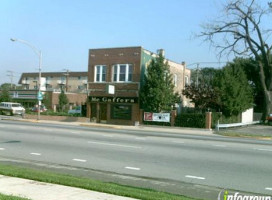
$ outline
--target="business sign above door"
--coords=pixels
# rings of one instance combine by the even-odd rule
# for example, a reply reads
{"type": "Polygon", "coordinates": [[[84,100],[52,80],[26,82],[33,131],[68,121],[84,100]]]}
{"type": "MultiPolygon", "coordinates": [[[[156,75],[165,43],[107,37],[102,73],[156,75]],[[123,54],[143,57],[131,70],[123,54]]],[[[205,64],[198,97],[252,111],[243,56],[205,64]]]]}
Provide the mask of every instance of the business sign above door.
{"type": "Polygon", "coordinates": [[[108,103],[106,102],[115,103],[138,103],[138,98],[136,97],[103,97],[89,96],[89,101],[92,102],[103,102],[108,103]]]}

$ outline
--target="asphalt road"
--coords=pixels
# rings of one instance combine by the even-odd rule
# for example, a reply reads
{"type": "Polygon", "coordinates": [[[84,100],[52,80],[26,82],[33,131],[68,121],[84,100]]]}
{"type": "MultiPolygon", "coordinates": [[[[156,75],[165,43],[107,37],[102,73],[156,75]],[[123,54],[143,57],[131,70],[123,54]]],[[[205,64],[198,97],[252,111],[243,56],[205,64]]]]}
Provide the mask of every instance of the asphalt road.
{"type": "Polygon", "coordinates": [[[71,126],[53,125],[0,120],[0,161],[5,162],[12,162],[17,164],[49,166],[73,173],[80,173],[102,179],[139,186],[157,188],[166,191],[184,194],[190,196],[212,198],[222,189],[230,189],[234,191],[242,191],[261,194],[272,195],[272,141],[266,141],[235,138],[229,138],[218,136],[180,135],[175,134],[143,132],[128,130],[93,128],[88,128],[71,126]]]}

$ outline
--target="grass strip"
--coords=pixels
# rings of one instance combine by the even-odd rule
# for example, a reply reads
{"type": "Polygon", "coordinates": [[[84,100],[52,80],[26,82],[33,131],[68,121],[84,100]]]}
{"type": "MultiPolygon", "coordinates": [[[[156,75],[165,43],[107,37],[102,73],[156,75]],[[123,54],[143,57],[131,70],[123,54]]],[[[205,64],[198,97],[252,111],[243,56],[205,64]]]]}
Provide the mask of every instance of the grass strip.
{"type": "Polygon", "coordinates": [[[272,137],[267,135],[254,134],[246,133],[235,132],[229,131],[223,132],[225,131],[220,131],[218,132],[219,131],[215,132],[216,134],[225,136],[238,137],[256,138],[257,139],[272,139],[272,137]]]}
{"type": "Polygon", "coordinates": [[[34,180],[42,182],[57,184],[85,189],[95,191],[107,193],[122,196],[148,200],[194,200],[193,198],[157,191],[150,189],[146,189],[128,186],[121,185],[113,183],[108,183],[81,177],[60,174],[42,170],[32,169],[15,166],[9,165],[0,164],[0,174],[8,176],[16,177],[34,180]]]}
{"type": "Polygon", "coordinates": [[[3,200],[27,200],[29,199],[14,196],[10,195],[8,195],[0,194],[0,199],[3,200]]]}

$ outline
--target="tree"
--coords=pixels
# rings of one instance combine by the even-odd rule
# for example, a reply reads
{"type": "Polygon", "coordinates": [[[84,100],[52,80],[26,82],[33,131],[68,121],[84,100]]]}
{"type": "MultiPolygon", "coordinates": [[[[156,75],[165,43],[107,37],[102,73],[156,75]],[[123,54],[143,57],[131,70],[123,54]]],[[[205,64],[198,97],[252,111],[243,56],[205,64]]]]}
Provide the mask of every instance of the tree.
{"type": "Polygon", "coordinates": [[[214,79],[214,86],[215,90],[219,91],[218,106],[225,116],[237,115],[253,106],[253,97],[252,90],[248,81],[246,75],[241,66],[238,66],[233,63],[228,63],[223,69],[218,72],[214,79]]]}
{"type": "Polygon", "coordinates": [[[182,92],[183,96],[184,95],[188,98],[194,103],[196,108],[198,108],[202,110],[207,109],[215,109],[218,107],[219,95],[219,91],[215,90],[213,86],[212,85],[204,84],[200,84],[197,86],[196,84],[192,84],[190,85],[186,85],[184,90],[182,92]]]}
{"type": "Polygon", "coordinates": [[[222,17],[217,17],[215,21],[211,21],[210,23],[203,25],[203,32],[198,36],[206,38],[204,39],[210,42],[219,52],[219,56],[221,56],[225,53],[229,55],[232,53],[239,56],[244,55],[249,56],[253,55],[258,65],[258,72],[264,96],[265,109],[263,111],[263,118],[272,111],[272,64],[271,53],[272,45],[268,43],[268,39],[272,30],[266,27],[267,25],[265,17],[266,17],[271,13],[272,9],[271,3],[268,4],[267,8],[263,8],[254,0],[232,0],[224,6],[224,13],[222,17]]]}
{"type": "Polygon", "coordinates": [[[8,87],[4,87],[1,89],[0,102],[10,102],[11,100],[9,93],[9,91],[8,87]]]}
{"type": "Polygon", "coordinates": [[[264,105],[263,101],[264,97],[262,86],[260,81],[260,77],[258,71],[258,64],[255,60],[254,58],[244,58],[240,57],[242,58],[235,58],[233,62],[234,63],[236,67],[241,67],[244,71],[246,75],[252,89],[253,94],[254,98],[254,105],[255,103],[254,110],[256,111],[263,112],[261,111],[265,108],[264,105]]]}
{"type": "Polygon", "coordinates": [[[0,89],[6,88],[7,89],[12,89],[16,88],[16,85],[14,84],[7,83],[3,83],[2,85],[1,83],[0,89]]]}
{"type": "Polygon", "coordinates": [[[168,63],[166,62],[161,52],[158,57],[152,60],[150,64],[147,68],[147,72],[144,77],[143,85],[140,92],[140,96],[141,106],[145,111],[154,112],[169,111],[174,104],[180,101],[179,94],[174,92],[174,86],[168,63]]]}
{"type": "Polygon", "coordinates": [[[63,90],[62,90],[59,96],[59,106],[62,112],[64,107],[64,106],[68,104],[69,102],[69,101],[66,94],[65,94],[63,90]]]}

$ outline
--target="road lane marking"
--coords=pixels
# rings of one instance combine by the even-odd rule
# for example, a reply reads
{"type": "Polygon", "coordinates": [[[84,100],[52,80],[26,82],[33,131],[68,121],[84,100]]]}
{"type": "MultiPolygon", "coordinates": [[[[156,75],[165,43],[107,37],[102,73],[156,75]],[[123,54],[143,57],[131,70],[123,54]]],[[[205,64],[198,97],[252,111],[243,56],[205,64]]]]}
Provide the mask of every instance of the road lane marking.
{"type": "Polygon", "coordinates": [[[114,137],[111,135],[101,135],[104,137],[114,137]]]}
{"type": "Polygon", "coordinates": [[[76,134],[80,134],[80,132],[73,132],[75,131],[71,132],[71,133],[76,134]]]}
{"type": "Polygon", "coordinates": [[[178,141],[171,141],[174,143],[180,144],[184,144],[186,142],[178,141]]]}
{"type": "Polygon", "coordinates": [[[86,162],[88,160],[78,159],[73,159],[73,161],[80,162],[86,162]]]}
{"type": "Polygon", "coordinates": [[[42,154],[38,153],[30,153],[31,155],[40,156],[42,154]]]}
{"type": "Polygon", "coordinates": [[[147,140],[145,138],[137,137],[134,139],[139,140],[147,140]]]}
{"type": "Polygon", "coordinates": [[[203,177],[194,176],[190,175],[187,175],[184,177],[189,178],[203,180],[205,180],[205,178],[203,177]]]}
{"type": "Polygon", "coordinates": [[[114,146],[128,148],[140,149],[143,147],[135,146],[121,145],[112,143],[108,143],[98,142],[88,141],[89,144],[98,144],[103,145],[114,146]]]}
{"type": "Polygon", "coordinates": [[[271,190],[272,192],[272,188],[266,187],[265,189],[267,190],[271,190]]]}
{"type": "Polygon", "coordinates": [[[140,168],[132,167],[127,166],[127,167],[124,168],[132,170],[138,170],[136,171],[142,170],[140,168]]]}
{"type": "Polygon", "coordinates": [[[226,147],[226,145],[214,145],[212,146],[219,147],[226,147]]]}
{"type": "Polygon", "coordinates": [[[272,152],[272,149],[260,149],[254,148],[254,150],[263,151],[267,151],[272,152]]]}
{"type": "Polygon", "coordinates": [[[0,148],[1,151],[2,149],[2,151],[6,149],[4,148],[0,148]]]}

